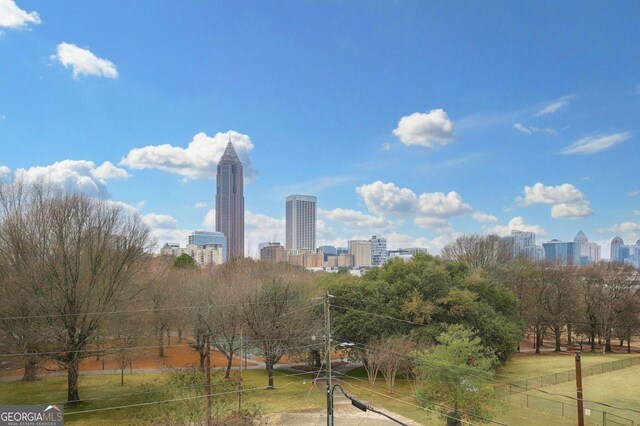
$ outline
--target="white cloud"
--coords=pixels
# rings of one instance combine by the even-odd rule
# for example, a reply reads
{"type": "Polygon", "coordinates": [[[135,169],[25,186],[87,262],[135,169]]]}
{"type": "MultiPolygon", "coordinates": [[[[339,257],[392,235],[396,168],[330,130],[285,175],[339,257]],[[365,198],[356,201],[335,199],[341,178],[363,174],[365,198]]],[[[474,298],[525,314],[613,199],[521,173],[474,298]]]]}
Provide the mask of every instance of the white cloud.
{"type": "Polygon", "coordinates": [[[449,218],[454,216],[463,215],[472,211],[472,208],[467,204],[462,202],[462,198],[456,191],[452,191],[445,195],[443,192],[428,193],[424,193],[419,196],[419,214],[430,217],[449,218]]]}
{"type": "Polygon", "coordinates": [[[622,132],[608,135],[593,137],[586,137],[579,140],[562,150],[562,154],[593,154],[612,147],[631,138],[631,132],[622,132]]]}
{"type": "Polygon", "coordinates": [[[398,187],[393,183],[385,183],[378,181],[371,184],[366,184],[356,188],[356,192],[360,195],[370,211],[382,216],[388,215],[415,216],[414,223],[418,226],[424,228],[443,229],[451,226],[447,219],[472,212],[473,208],[462,201],[462,197],[456,192],[452,191],[447,194],[441,192],[423,193],[418,196],[411,189],[398,187]]]}
{"type": "Polygon", "coordinates": [[[29,24],[40,24],[41,21],[38,13],[34,11],[28,12],[19,8],[13,0],[0,0],[0,27],[15,29],[23,29],[29,24]]]}
{"type": "Polygon", "coordinates": [[[417,237],[410,235],[394,232],[385,236],[387,239],[387,245],[388,249],[411,248],[417,247],[422,248],[427,248],[430,254],[438,254],[444,246],[456,238],[458,234],[442,234],[433,239],[429,239],[422,237],[417,237]]]}
{"type": "Polygon", "coordinates": [[[126,179],[130,177],[130,176],[126,170],[114,166],[110,161],[106,161],[96,168],[92,173],[95,178],[102,179],[126,179]]]}
{"type": "Polygon", "coordinates": [[[551,128],[540,128],[532,126],[528,127],[520,123],[515,123],[513,127],[524,133],[531,134],[538,133],[542,133],[550,135],[554,135],[558,133],[555,129],[551,128]]]}
{"type": "Polygon", "coordinates": [[[636,242],[640,237],[640,223],[636,222],[625,222],[620,224],[616,224],[610,227],[600,228],[599,227],[598,232],[603,233],[611,233],[619,236],[624,240],[626,244],[632,244],[636,242]]]}
{"type": "Polygon", "coordinates": [[[171,216],[166,214],[149,213],[141,217],[145,224],[152,228],[175,229],[177,224],[177,220],[171,216]]]}
{"type": "Polygon", "coordinates": [[[2,165],[0,165],[0,178],[2,178],[5,176],[10,174],[11,173],[11,169],[9,167],[2,165]]]}
{"type": "Polygon", "coordinates": [[[425,113],[416,112],[408,116],[404,116],[399,120],[398,127],[392,131],[405,145],[417,145],[431,148],[437,145],[446,145],[452,142],[455,136],[454,127],[446,112],[442,109],[435,109],[425,113]]]}
{"type": "Polygon", "coordinates": [[[207,207],[208,206],[213,204],[209,202],[196,202],[193,208],[200,209],[207,207]]]}
{"type": "Polygon", "coordinates": [[[418,198],[414,192],[407,188],[399,188],[393,183],[384,183],[380,180],[373,183],[362,185],[356,188],[356,191],[364,201],[370,211],[381,215],[390,214],[408,215],[416,211],[418,203],[418,198]]]}
{"type": "Polygon", "coordinates": [[[207,228],[214,229],[215,229],[216,225],[215,213],[215,209],[212,209],[208,210],[203,219],[202,225],[207,228]]]}
{"type": "Polygon", "coordinates": [[[488,233],[497,235],[502,236],[510,235],[511,231],[534,232],[538,236],[542,236],[547,234],[546,230],[540,226],[536,225],[526,224],[522,216],[516,216],[509,221],[508,225],[497,225],[493,227],[486,228],[488,233]]]}
{"type": "Polygon", "coordinates": [[[283,243],[285,238],[285,219],[271,217],[263,214],[253,213],[247,210],[245,213],[245,255],[252,257],[259,257],[258,244],[262,242],[271,242],[275,241],[283,243]]]}
{"type": "Polygon", "coordinates": [[[633,210],[633,215],[636,216],[640,216],[640,210],[633,210]]]}
{"type": "Polygon", "coordinates": [[[382,145],[382,149],[385,151],[390,151],[392,149],[392,145],[389,143],[385,143],[382,145]]]}
{"type": "Polygon", "coordinates": [[[156,228],[151,228],[151,233],[156,242],[155,250],[158,252],[166,243],[177,243],[184,248],[188,242],[188,237],[194,231],[186,229],[156,228]]]}
{"type": "Polygon", "coordinates": [[[494,223],[498,221],[497,217],[489,214],[478,211],[477,211],[472,214],[472,218],[476,221],[478,222],[489,223],[494,223]]]}
{"type": "Polygon", "coordinates": [[[526,127],[520,123],[515,123],[514,126],[516,129],[524,133],[532,134],[533,132],[533,130],[527,127],[526,127]]]}
{"type": "Polygon", "coordinates": [[[319,210],[319,214],[328,220],[333,221],[342,222],[350,226],[365,228],[385,228],[390,225],[389,221],[379,216],[368,215],[362,212],[348,209],[337,208],[333,210],[319,210]]]}
{"type": "Polygon", "coordinates": [[[551,216],[554,218],[576,218],[590,215],[593,211],[583,193],[573,185],[567,183],[556,186],[546,186],[541,183],[536,183],[533,187],[525,186],[524,191],[525,197],[516,197],[516,201],[522,206],[529,206],[535,204],[552,205],[551,216]]]}
{"type": "Polygon", "coordinates": [[[431,229],[443,229],[451,227],[450,223],[445,219],[437,217],[429,217],[419,216],[414,219],[414,224],[420,228],[431,229]]]}
{"type": "Polygon", "coordinates": [[[640,195],[640,190],[634,190],[636,191],[632,191],[628,192],[628,194],[630,197],[634,197],[638,195],[640,195]]]}
{"type": "Polygon", "coordinates": [[[539,116],[544,115],[551,114],[556,112],[562,108],[568,105],[575,95],[569,95],[558,99],[554,101],[550,104],[541,109],[536,115],[539,116]]]}
{"type": "Polygon", "coordinates": [[[227,133],[218,133],[212,138],[203,132],[196,134],[186,148],[174,146],[168,144],[160,145],[152,145],[133,149],[119,163],[135,169],[156,169],[180,175],[187,179],[215,179],[217,165],[227,145],[230,136],[236,152],[242,162],[245,181],[251,180],[256,174],[252,167],[251,160],[249,153],[254,147],[248,135],[241,134],[234,131],[227,133]]]}
{"type": "Polygon", "coordinates": [[[73,71],[73,77],[77,78],[82,75],[111,78],[114,79],[118,77],[118,73],[115,64],[105,59],[99,58],[90,51],[79,47],[73,44],[63,42],[58,45],[56,54],[50,56],[50,59],[58,61],[67,68],[71,67],[73,71]]]}
{"type": "Polygon", "coordinates": [[[98,167],[93,161],[79,160],[64,160],[48,166],[38,166],[27,169],[17,169],[15,174],[17,179],[23,179],[27,182],[35,182],[41,180],[46,181],[63,190],[73,192],[82,192],[92,196],[96,196],[108,198],[107,183],[107,179],[122,179],[129,176],[125,171],[114,166],[109,162],[105,162],[98,167]]]}

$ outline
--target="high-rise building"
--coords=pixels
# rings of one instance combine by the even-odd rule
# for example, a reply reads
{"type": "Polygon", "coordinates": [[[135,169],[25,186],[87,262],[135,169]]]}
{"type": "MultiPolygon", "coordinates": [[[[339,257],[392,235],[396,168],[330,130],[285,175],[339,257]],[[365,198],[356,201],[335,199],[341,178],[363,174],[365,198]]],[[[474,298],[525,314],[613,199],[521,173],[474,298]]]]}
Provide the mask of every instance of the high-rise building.
{"type": "Polygon", "coordinates": [[[387,239],[381,236],[374,235],[371,239],[371,264],[374,266],[383,266],[388,259],[387,244],[387,239]]]}
{"type": "Polygon", "coordinates": [[[545,258],[547,261],[557,263],[563,265],[578,265],[580,256],[578,243],[574,242],[564,242],[554,239],[550,241],[542,244],[545,254],[545,258]]]}
{"type": "Polygon", "coordinates": [[[243,184],[243,168],[234,148],[229,135],[229,141],[217,167],[216,184],[216,231],[225,234],[227,241],[227,257],[230,259],[236,257],[242,257],[244,254],[244,207],[243,184]]]}
{"type": "Polygon", "coordinates": [[[227,256],[227,240],[224,234],[220,232],[199,231],[195,231],[190,235],[188,237],[188,244],[191,245],[201,246],[212,245],[219,245],[222,250],[222,262],[226,262],[227,256]]]}
{"type": "Polygon", "coordinates": [[[354,267],[368,267],[372,266],[372,252],[371,250],[372,246],[371,241],[367,240],[349,240],[348,243],[349,252],[353,257],[354,267]]]}
{"type": "Polygon", "coordinates": [[[610,260],[613,262],[624,262],[629,255],[629,247],[625,245],[623,239],[617,235],[611,242],[610,255],[610,260]]]}
{"type": "Polygon", "coordinates": [[[512,230],[510,236],[500,237],[500,243],[505,245],[505,247],[510,253],[512,258],[516,258],[522,256],[524,256],[534,260],[541,260],[544,256],[543,250],[542,246],[535,246],[535,233],[531,232],[525,232],[517,230],[512,230]]]}
{"type": "Polygon", "coordinates": [[[574,239],[574,243],[578,244],[579,260],[579,264],[586,265],[599,262],[601,258],[601,253],[600,246],[596,243],[590,243],[587,237],[583,231],[579,231],[574,239]]]}
{"type": "Polygon", "coordinates": [[[297,195],[291,195],[286,197],[286,241],[285,245],[287,250],[294,253],[304,251],[315,251],[316,247],[316,209],[317,200],[315,196],[297,195]]]}

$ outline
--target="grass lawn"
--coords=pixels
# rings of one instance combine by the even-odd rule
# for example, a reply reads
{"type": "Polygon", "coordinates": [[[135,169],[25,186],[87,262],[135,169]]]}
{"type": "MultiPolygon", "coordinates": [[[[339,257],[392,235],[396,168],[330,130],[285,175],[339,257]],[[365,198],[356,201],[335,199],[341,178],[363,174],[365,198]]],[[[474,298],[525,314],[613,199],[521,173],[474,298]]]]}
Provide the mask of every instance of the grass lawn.
{"type": "MultiPolygon", "coordinates": [[[[75,425],[92,425],[137,424],[155,414],[162,415],[159,404],[84,413],[74,415],[73,412],[108,408],[176,398],[185,396],[166,386],[167,373],[125,374],[125,386],[119,386],[120,375],[85,374],[80,377],[80,396],[86,401],[75,407],[65,406],[65,423],[75,425]]],[[[266,390],[267,378],[264,370],[247,370],[243,372],[244,403],[258,405],[263,413],[298,412],[308,410],[324,410],[327,398],[322,383],[313,385],[311,374],[276,371],[275,390],[266,390]]],[[[340,384],[347,393],[372,406],[388,413],[397,413],[423,424],[444,424],[443,418],[416,406],[413,388],[408,381],[398,378],[393,392],[388,390],[381,377],[374,386],[369,385],[364,371],[356,368],[348,377],[337,375],[334,383],[340,384]]],[[[536,426],[575,424],[575,410],[573,401],[532,391],[512,395],[498,410],[495,420],[507,424],[524,424],[536,426]],[[563,400],[565,404],[565,418],[561,418],[563,400]]],[[[585,398],[640,410],[640,398],[635,390],[640,388],[640,365],[583,378],[585,398]]],[[[40,404],[60,403],[66,401],[66,377],[49,377],[33,383],[0,382],[0,404],[40,404]]],[[[519,355],[499,370],[497,379],[502,382],[518,380],[571,369],[574,365],[574,356],[560,355],[519,355]]],[[[586,354],[583,358],[583,367],[628,357],[624,355],[599,355],[586,354]]],[[[573,381],[553,386],[544,386],[544,390],[575,396],[575,385],[573,381]]],[[[171,402],[160,405],[169,408],[191,403],[198,411],[204,404],[198,395],[188,401],[171,402]]],[[[640,416],[636,413],[606,408],[608,412],[640,422],[640,416]]],[[[592,417],[586,419],[602,421],[602,407],[586,403],[584,407],[592,409],[592,417]]],[[[235,401],[233,386],[229,399],[235,401]]]]}
{"type": "MultiPolygon", "coordinates": [[[[584,399],[601,402],[618,407],[622,407],[640,410],[640,398],[637,391],[640,387],[640,365],[629,368],[583,378],[584,399]]],[[[555,395],[546,395],[539,392],[531,391],[525,393],[511,396],[512,400],[520,404],[525,404],[529,394],[529,406],[556,415],[561,415],[564,406],[565,417],[576,420],[577,414],[575,401],[555,395]]],[[[608,422],[612,424],[631,424],[631,422],[615,417],[615,415],[632,420],[637,424],[640,420],[640,414],[624,410],[616,409],[585,401],[584,407],[591,410],[591,415],[584,418],[588,421],[602,422],[602,411],[606,411],[608,415],[608,422]]],[[[545,390],[555,393],[575,397],[576,393],[575,383],[568,382],[552,387],[545,387],[545,390]]]]}
{"type": "MultiPolygon", "coordinates": [[[[509,424],[523,424],[523,419],[527,419],[526,424],[538,425],[561,424],[575,424],[577,416],[575,401],[557,396],[547,395],[534,390],[513,395],[507,398],[507,410],[497,416],[496,420],[509,424]],[[545,416],[542,412],[549,413],[545,416]]],[[[635,389],[640,389],[640,366],[635,366],[609,372],[605,366],[606,373],[583,377],[584,398],[619,406],[623,406],[640,410],[640,400],[635,389]]],[[[501,381],[520,381],[524,378],[528,378],[535,385],[533,378],[575,369],[575,356],[546,354],[537,356],[531,355],[518,355],[498,370],[497,379],[501,381]]],[[[640,422],[640,416],[636,413],[618,410],[585,402],[585,408],[591,409],[591,416],[584,417],[587,424],[602,424],[603,409],[611,414],[620,416],[640,422]]],[[[582,355],[582,370],[590,371],[591,367],[600,372],[599,366],[603,363],[628,359],[638,355],[612,354],[603,355],[586,353],[582,355]]],[[[572,396],[576,396],[575,379],[554,385],[543,386],[544,391],[572,396]]],[[[632,423],[610,415],[607,419],[609,424],[618,424],[628,425],[632,423]]]]}

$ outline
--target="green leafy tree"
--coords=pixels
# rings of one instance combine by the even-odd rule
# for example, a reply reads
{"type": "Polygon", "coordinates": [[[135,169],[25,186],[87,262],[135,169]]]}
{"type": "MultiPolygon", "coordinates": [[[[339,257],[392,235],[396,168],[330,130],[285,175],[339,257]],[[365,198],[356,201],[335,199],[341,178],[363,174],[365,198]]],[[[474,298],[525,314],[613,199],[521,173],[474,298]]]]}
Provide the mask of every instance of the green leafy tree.
{"type": "Polygon", "coordinates": [[[460,324],[447,326],[447,330],[438,336],[438,344],[430,351],[414,352],[417,366],[418,383],[416,393],[422,405],[432,407],[449,417],[448,424],[461,424],[461,419],[475,423],[482,422],[491,417],[491,409],[495,404],[493,388],[487,385],[486,379],[493,378],[493,368],[499,361],[492,351],[482,345],[481,339],[474,334],[472,330],[460,324]]]}
{"type": "Polygon", "coordinates": [[[195,260],[189,255],[185,253],[183,253],[174,260],[173,266],[176,268],[189,269],[193,269],[197,267],[195,260]]]}

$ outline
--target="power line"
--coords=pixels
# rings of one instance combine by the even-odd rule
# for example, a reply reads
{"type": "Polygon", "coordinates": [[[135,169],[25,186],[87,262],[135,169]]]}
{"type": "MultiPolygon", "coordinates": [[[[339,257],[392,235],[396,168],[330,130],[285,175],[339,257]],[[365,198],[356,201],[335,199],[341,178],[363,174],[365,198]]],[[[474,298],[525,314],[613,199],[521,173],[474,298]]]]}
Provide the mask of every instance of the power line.
{"type": "MultiPolygon", "coordinates": [[[[170,311],[179,310],[198,309],[203,308],[203,309],[244,306],[249,305],[265,305],[283,302],[291,302],[310,301],[315,299],[313,298],[302,298],[300,299],[294,299],[274,300],[263,302],[248,302],[228,304],[189,305],[173,307],[134,309],[130,310],[107,311],[103,312],[98,311],[92,312],[85,312],[62,314],[46,314],[40,315],[12,316],[0,317],[0,321],[18,320],[41,319],[76,316],[85,315],[89,316],[112,315],[132,313],[170,311]]],[[[309,307],[317,306],[318,305],[313,305],[309,307]]],[[[132,302],[140,302],[135,300],[132,302]]]]}
{"type": "MultiPolygon", "coordinates": [[[[115,353],[128,350],[136,350],[157,349],[161,347],[168,349],[179,347],[193,347],[193,344],[174,344],[170,346],[164,345],[134,346],[129,346],[113,348],[92,349],[72,350],[64,350],[40,352],[28,352],[22,353],[0,354],[0,357],[12,357],[31,356],[52,355],[72,353],[89,353],[89,356],[105,354],[110,352],[115,353]]],[[[282,348],[282,351],[287,351],[295,349],[301,349],[319,346],[317,343],[313,343],[304,345],[282,348]]],[[[261,340],[254,340],[250,342],[252,344],[271,341],[279,341],[283,339],[263,339],[261,340]]]]}
{"type": "MultiPolygon", "coordinates": [[[[550,392],[537,388],[533,388],[509,382],[504,382],[472,373],[465,370],[462,366],[450,364],[445,364],[441,363],[437,365],[422,363],[429,368],[442,368],[453,372],[457,372],[454,369],[462,370],[461,373],[471,377],[475,377],[495,383],[508,386],[511,386],[523,389],[527,391],[535,391],[549,395],[562,397],[577,401],[578,401],[578,398],[558,393],[550,392]],[[446,369],[445,365],[450,366],[446,369]]],[[[640,410],[626,407],[620,407],[597,401],[583,399],[583,401],[616,409],[640,413],[640,410]]],[[[397,355],[412,360],[413,358],[405,354],[393,351],[377,348],[376,349],[397,355]]],[[[375,348],[371,346],[356,342],[349,342],[365,348],[375,348]]]]}
{"type": "MultiPolygon", "coordinates": [[[[167,384],[157,389],[131,393],[120,394],[103,397],[83,398],[81,402],[99,401],[101,400],[116,399],[131,396],[135,396],[147,394],[161,393],[163,392],[172,391],[170,392],[197,389],[201,389],[205,386],[203,385],[175,388],[167,384]]],[[[285,374],[280,374],[277,376],[288,378],[313,374],[310,372],[299,372],[301,373],[285,374]]],[[[266,379],[263,377],[254,379],[244,380],[242,381],[247,383],[260,381],[266,379]]],[[[40,404],[64,404],[65,402],[52,403],[49,401],[43,402],[40,404]]]]}
{"type": "MultiPolygon", "coordinates": [[[[394,389],[390,389],[384,386],[379,385],[376,383],[371,383],[363,379],[343,373],[339,372],[342,376],[358,381],[364,382],[376,387],[389,391],[390,390],[398,394],[412,398],[418,401],[425,402],[440,407],[444,408],[448,410],[452,410],[454,409],[446,405],[442,404],[429,400],[422,400],[414,395],[407,394],[394,389]]],[[[457,411],[470,417],[473,417],[489,422],[504,426],[508,426],[501,423],[484,417],[479,415],[470,413],[466,411],[458,409],[457,411]]]]}
{"type": "MultiPolygon", "coordinates": [[[[237,394],[237,389],[232,391],[206,394],[166,400],[156,401],[118,406],[78,411],[65,413],[65,415],[71,415],[88,413],[112,410],[142,406],[145,406],[173,402],[203,398],[209,396],[217,396],[229,394],[237,394]]],[[[293,381],[282,386],[272,388],[266,387],[258,387],[246,389],[243,389],[243,391],[265,390],[270,389],[282,389],[294,383],[293,381]]]]}

